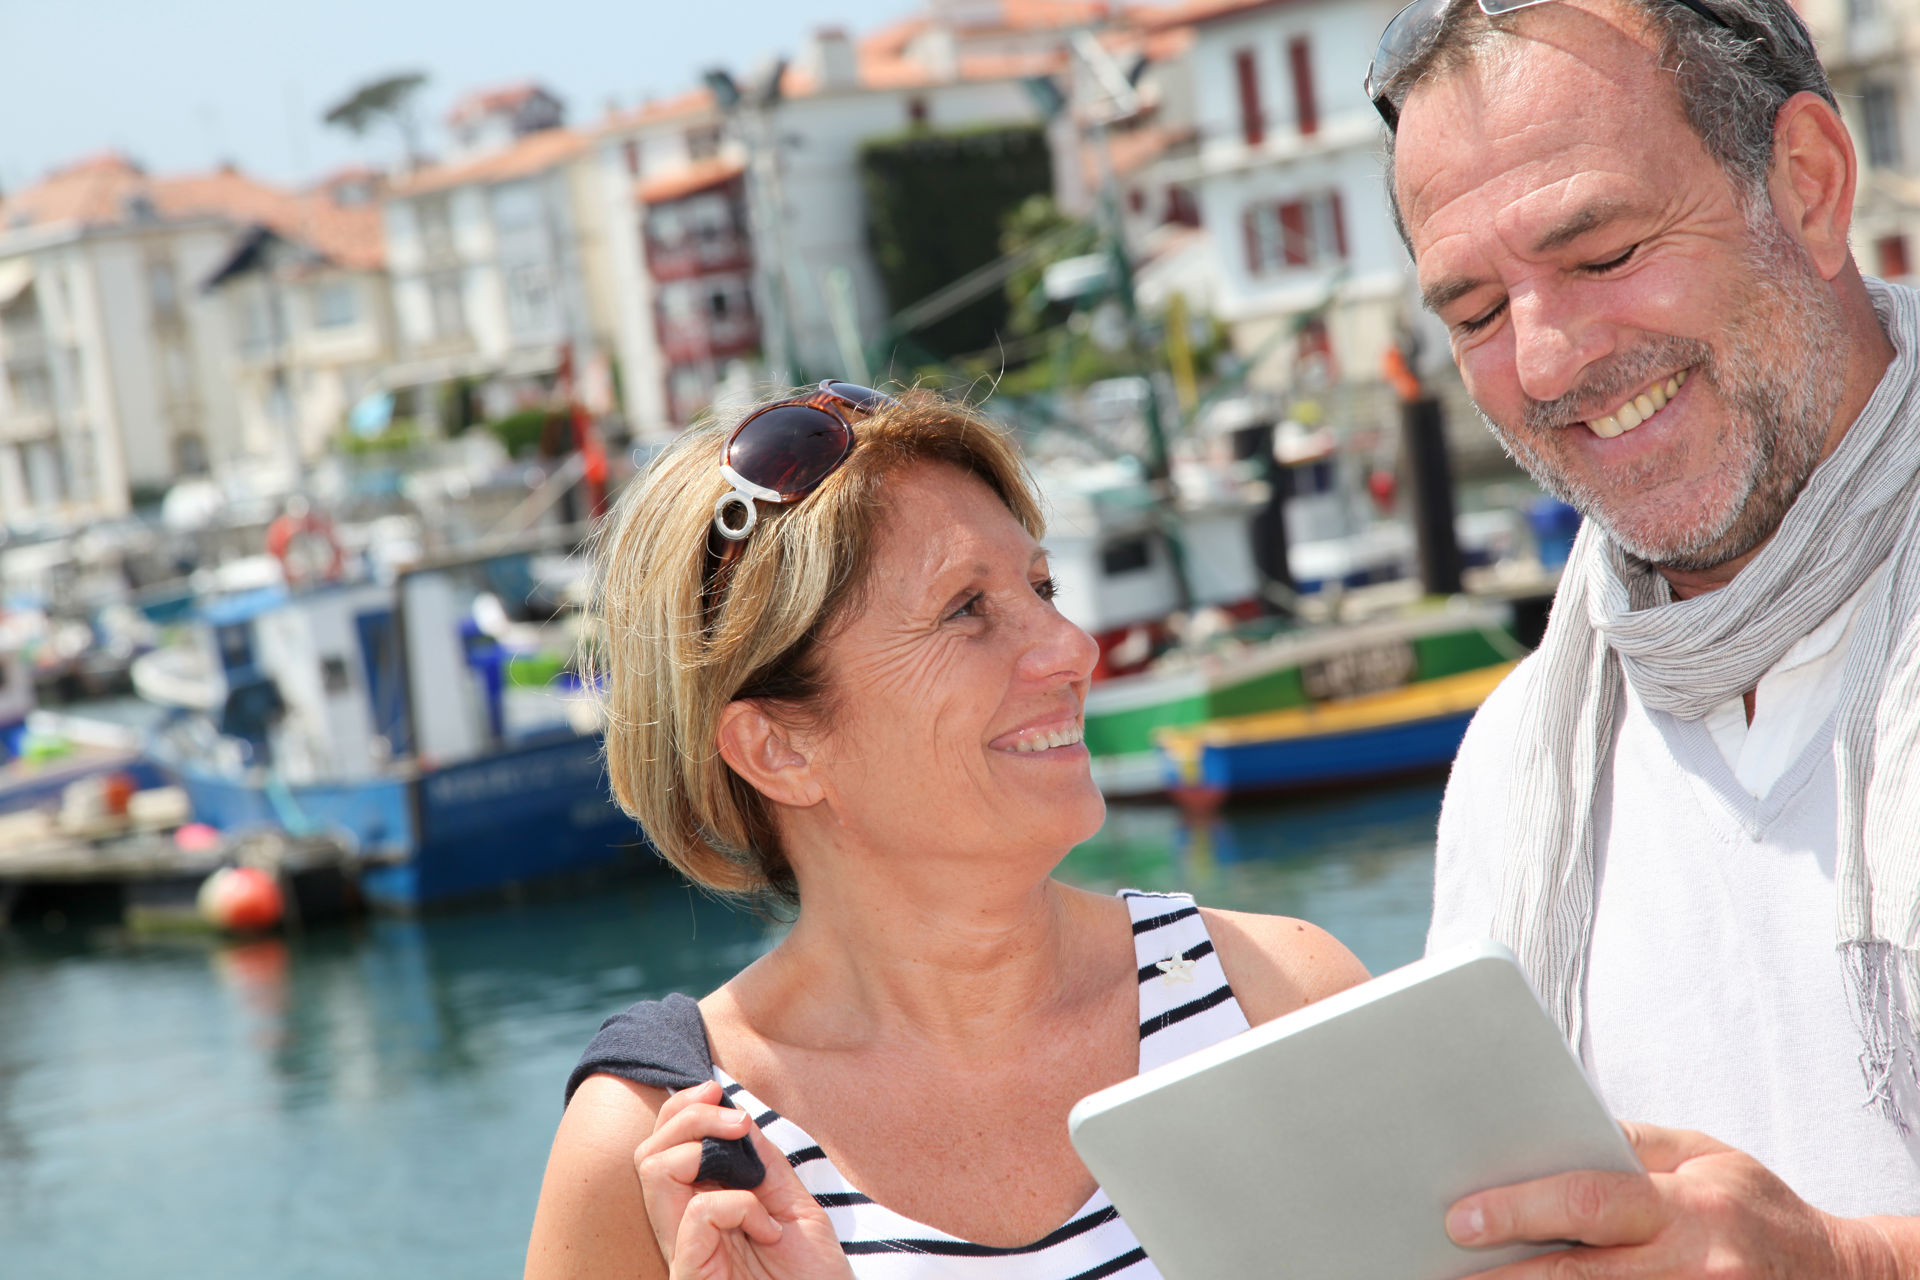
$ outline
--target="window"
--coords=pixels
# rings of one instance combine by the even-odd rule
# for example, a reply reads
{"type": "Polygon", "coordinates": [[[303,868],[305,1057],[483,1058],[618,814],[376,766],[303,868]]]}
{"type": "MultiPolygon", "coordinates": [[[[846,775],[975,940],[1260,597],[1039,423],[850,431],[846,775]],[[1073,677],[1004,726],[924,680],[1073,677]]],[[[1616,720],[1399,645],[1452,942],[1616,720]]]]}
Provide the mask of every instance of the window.
{"type": "Polygon", "coordinates": [[[1295,102],[1295,116],[1297,131],[1304,136],[1315,134],[1318,125],[1317,106],[1313,77],[1309,39],[1305,35],[1293,37],[1288,43],[1288,56],[1295,102]]]}
{"type": "Polygon", "coordinates": [[[279,329],[270,297],[262,286],[248,289],[241,304],[240,334],[242,350],[249,355],[257,356],[275,347],[279,340],[279,329]]]}
{"type": "Polygon", "coordinates": [[[1294,199],[1256,204],[1245,210],[1244,223],[1249,273],[1259,275],[1289,269],[1324,265],[1345,260],[1348,251],[1341,198],[1337,191],[1294,199]]]}
{"type": "Polygon", "coordinates": [[[1258,146],[1264,140],[1264,120],[1261,107],[1258,74],[1254,51],[1249,48],[1236,51],[1235,59],[1242,137],[1247,146],[1258,146]]]}
{"type": "Polygon", "coordinates": [[[1906,237],[1898,234],[1879,238],[1875,243],[1878,273],[1882,278],[1895,279],[1911,274],[1906,237]]]}
{"type": "Polygon", "coordinates": [[[686,136],[689,157],[694,160],[706,159],[717,155],[720,148],[721,130],[718,125],[707,125],[690,129],[686,136]]]}
{"type": "Polygon", "coordinates": [[[446,195],[423,197],[414,204],[424,252],[429,256],[442,257],[451,255],[453,251],[453,238],[450,203],[446,195]]]}
{"type": "Polygon", "coordinates": [[[1152,564],[1151,545],[1148,536],[1136,536],[1107,542],[1101,549],[1102,571],[1107,576],[1116,576],[1148,569],[1152,564]]]}
{"type": "Polygon", "coordinates": [[[156,260],[148,263],[148,282],[153,311],[156,318],[176,318],[179,313],[179,300],[176,279],[172,263],[162,260],[156,260]]]}
{"type": "Polygon", "coordinates": [[[543,334],[555,327],[556,317],[555,296],[550,272],[544,265],[522,264],[511,269],[508,275],[508,298],[509,322],[515,334],[523,337],[543,334]]]}
{"type": "Polygon", "coordinates": [[[336,281],[317,286],[313,292],[314,325],[319,328],[336,328],[354,324],[357,319],[357,296],[352,282],[336,281]]]}
{"type": "Polygon", "coordinates": [[[907,119],[911,127],[925,127],[929,121],[929,108],[927,100],[920,96],[915,96],[908,99],[906,105],[907,119]]]}
{"type": "Polygon", "coordinates": [[[467,331],[465,322],[462,277],[458,269],[433,273],[426,281],[429,294],[434,337],[445,340],[464,337],[467,331]]]}
{"type": "Polygon", "coordinates": [[[1876,168],[1899,168],[1902,164],[1902,150],[1899,126],[1897,96],[1892,86],[1884,83],[1871,83],[1865,87],[1862,97],[1868,163],[1876,168]]]}
{"type": "Polygon", "coordinates": [[[638,177],[642,169],[640,142],[636,139],[629,139],[622,145],[622,152],[627,173],[631,177],[638,177]]]}
{"type": "Polygon", "coordinates": [[[177,436],[174,441],[174,450],[176,467],[179,473],[189,475],[201,474],[208,470],[208,462],[204,441],[198,433],[186,432],[177,436]]]}
{"type": "Polygon", "coordinates": [[[46,364],[37,362],[10,367],[7,372],[11,387],[12,405],[16,412],[27,413],[44,412],[52,408],[51,382],[46,364]]]}

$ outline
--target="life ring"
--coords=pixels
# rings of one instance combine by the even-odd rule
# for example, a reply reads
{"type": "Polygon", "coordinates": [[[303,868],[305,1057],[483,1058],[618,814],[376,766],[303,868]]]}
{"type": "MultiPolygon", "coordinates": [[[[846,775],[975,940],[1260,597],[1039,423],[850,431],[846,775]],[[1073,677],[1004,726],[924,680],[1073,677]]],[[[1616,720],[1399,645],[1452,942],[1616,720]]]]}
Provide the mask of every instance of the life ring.
{"type": "Polygon", "coordinates": [[[344,554],[330,522],[318,515],[308,514],[282,514],[269,525],[266,540],[267,551],[278,560],[289,583],[297,585],[313,581],[338,582],[344,574],[344,554]]]}

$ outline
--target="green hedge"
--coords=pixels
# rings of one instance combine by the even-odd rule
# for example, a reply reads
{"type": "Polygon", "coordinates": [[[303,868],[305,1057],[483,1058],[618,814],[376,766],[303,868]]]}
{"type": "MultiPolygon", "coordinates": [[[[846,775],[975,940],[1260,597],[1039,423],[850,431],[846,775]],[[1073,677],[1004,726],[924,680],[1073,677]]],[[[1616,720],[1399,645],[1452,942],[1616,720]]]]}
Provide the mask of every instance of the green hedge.
{"type": "MultiPolygon", "coordinates": [[[[1002,223],[1029,197],[1051,192],[1051,158],[1042,126],[1025,124],[946,132],[919,130],[901,136],[871,140],[860,149],[860,169],[868,210],[870,239],[893,310],[908,306],[1001,256],[1002,223]]],[[[948,356],[989,347],[1007,323],[1008,303],[998,290],[916,334],[931,351],[948,356]]]]}
{"type": "Polygon", "coordinates": [[[527,456],[537,452],[547,420],[552,412],[545,407],[534,407],[517,411],[486,423],[485,428],[498,438],[511,455],[518,457],[527,456]]]}

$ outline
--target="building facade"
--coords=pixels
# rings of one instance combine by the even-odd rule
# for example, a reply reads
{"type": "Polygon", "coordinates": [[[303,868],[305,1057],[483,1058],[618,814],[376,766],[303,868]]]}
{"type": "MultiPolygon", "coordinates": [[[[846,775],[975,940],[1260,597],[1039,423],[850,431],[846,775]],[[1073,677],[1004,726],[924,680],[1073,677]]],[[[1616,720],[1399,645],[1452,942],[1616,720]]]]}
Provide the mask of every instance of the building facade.
{"type": "Polygon", "coordinates": [[[389,390],[414,393],[413,412],[431,421],[443,411],[442,386],[459,379],[477,386],[489,417],[508,411],[521,401],[543,394],[569,345],[583,361],[612,346],[614,308],[604,258],[606,238],[586,137],[561,125],[555,97],[536,87],[472,95],[452,110],[448,129],[466,148],[395,183],[383,204],[383,225],[400,357],[384,376],[389,390]]]}
{"type": "Polygon", "coordinates": [[[377,274],[379,247],[375,214],[341,207],[330,190],[290,193],[228,168],[201,175],[150,176],[125,156],[110,154],[79,161],[0,201],[0,464],[0,520],[12,526],[73,524],[126,512],[138,496],[155,495],[181,476],[214,472],[255,459],[283,458],[280,436],[261,431],[244,410],[241,329],[226,299],[203,287],[233,255],[236,239],[261,226],[377,274]]]}

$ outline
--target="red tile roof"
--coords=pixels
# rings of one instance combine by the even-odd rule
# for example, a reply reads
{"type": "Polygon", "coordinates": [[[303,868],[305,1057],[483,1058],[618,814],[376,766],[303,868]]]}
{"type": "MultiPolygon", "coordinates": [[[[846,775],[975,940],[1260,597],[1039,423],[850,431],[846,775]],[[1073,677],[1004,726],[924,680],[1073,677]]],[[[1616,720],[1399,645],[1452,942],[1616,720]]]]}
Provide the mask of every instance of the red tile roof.
{"type": "Polygon", "coordinates": [[[402,196],[419,195],[465,185],[498,183],[541,173],[566,163],[585,150],[588,140],[585,134],[569,129],[557,128],[530,133],[509,146],[474,157],[425,167],[394,182],[394,194],[402,196]]]}
{"type": "Polygon", "coordinates": [[[738,177],[745,172],[744,163],[737,159],[716,157],[694,162],[664,174],[641,181],[636,187],[636,195],[641,201],[650,205],[674,201],[714,187],[738,177]]]}
{"type": "Polygon", "coordinates": [[[449,125],[457,125],[469,119],[502,111],[514,111],[539,93],[554,96],[542,86],[530,80],[467,93],[451,107],[446,118],[449,125]]]}
{"type": "Polygon", "coordinates": [[[341,206],[324,187],[298,193],[259,181],[230,167],[203,174],[152,177],[122,153],[103,153],[74,162],[0,200],[0,228],[73,224],[86,227],[109,227],[134,222],[143,199],[154,217],[170,221],[212,216],[240,225],[264,224],[286,239],[306,244],[341,265],[358,270],[378,269],[384,259],[380,214],[376,205],[341,206]]]}
{"type": "Polygon", "coordinates": [[[666,98],[649,100],[635,108],[610,112],[593,129],[598,134],[614,133],[680,118],[688,118],[716,113],[717,107],[711,90],[700,88],[666,98]]]}

